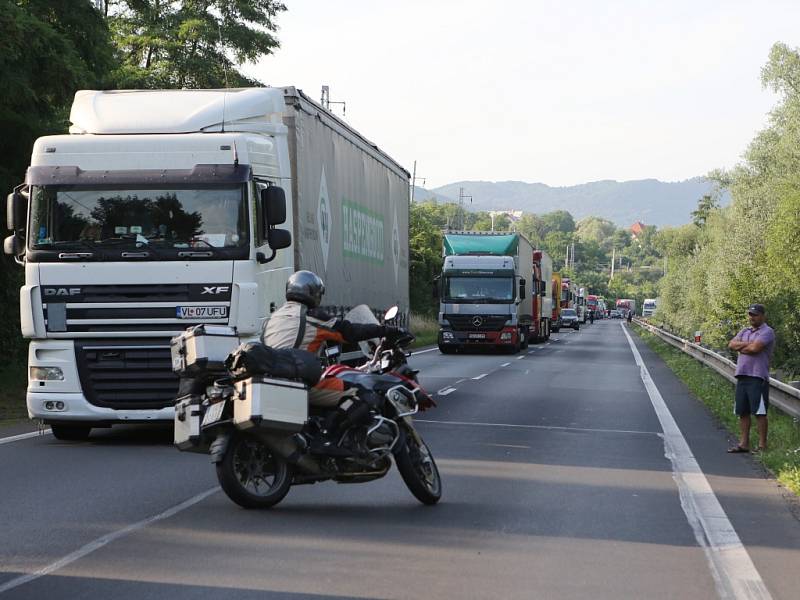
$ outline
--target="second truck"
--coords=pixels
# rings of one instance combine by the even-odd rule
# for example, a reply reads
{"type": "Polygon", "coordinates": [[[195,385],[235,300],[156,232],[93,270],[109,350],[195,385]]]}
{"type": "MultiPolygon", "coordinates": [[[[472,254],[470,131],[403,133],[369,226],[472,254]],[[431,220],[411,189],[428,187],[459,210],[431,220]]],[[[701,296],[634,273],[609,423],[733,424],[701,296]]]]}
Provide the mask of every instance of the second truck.
{"type": "Polygon", "coordinates": [[[440,300],[438,345],[441,353],[450,353],[467,347],[500,349],[516,353],[531,341],[540,341],[549,338],[552,308],[548,290],[552,284],[552,262],[546,253],[535,249],[525,237],[516,233],[457,232],[444,234],[443,269],[439,283],[440,300]]]}

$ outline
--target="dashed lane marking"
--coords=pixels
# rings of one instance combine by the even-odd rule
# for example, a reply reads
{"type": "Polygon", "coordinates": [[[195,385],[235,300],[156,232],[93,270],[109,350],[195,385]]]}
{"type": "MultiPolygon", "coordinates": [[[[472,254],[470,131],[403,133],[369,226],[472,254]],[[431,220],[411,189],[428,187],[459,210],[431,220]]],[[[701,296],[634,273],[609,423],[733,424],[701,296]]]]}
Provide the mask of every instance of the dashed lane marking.
{"type": "Polygon", "coordinates": [[[526,356],[525,355],[517,357],[517,360],[521,360],[525,358],[526,356]]]}
{"type": "Polygon", "coordinates": [[[453,387],[449,387],[441,390],[437,392],[437,395],[444,396],[448,395],[457,390],[453,387]]]}
{"type": "Polygon", "coordinates": [[[511,364],[510,362],[506,362],[501,365],[501,367],[506,367],[510,365],[511,364]]]}
{"type": "Polygon", "coordinates": [[[772,598],[743,544],[705,476],[651,376],[638,350],[622,322],[621,327],[628,341],[636,363],[640,369],[640,375],[663,430],[664,452],[672,466],[673,476],[678,488],[681,505],[698,543],[703,548],[720,597],[726,599],[768,600],[772,598]]]}
{"type": "Polygon", "coordinates": [[[192,497],[160,513],[100,537],[94,540],[56,561],[34,572],[19,576],[0,585],[0,594],[55,572],[72,563],[88,555],[114,541],[127,536],[156,522],[169,518],[193,506],[221,489],[218,487],[214,487],[192,497]]]}
{"type": "Polygon", "coordinates": [[[654,436],[661,436],[660,432],[653,431],[631,430],[608,429],[585,428],[558,426],[497,423],[475,422],[449,421],[414,419],[414,423],[423,423],[452,426],[465,426],[503,428],[542,430],[567,431],[598,433],[631,434],[654,436]]]}
{"type": "Polygon", "coordinates": [[[44,435],[48,435],[52,433],[50,429],[47,429],[41,432],[36,431],[7,437],[3,438],[0,438],[0,445],[7,444],[44,435]]]}
{"type": "Polygon", "coordinates": [[[472,378],[474,380],[480,380],[484,378],[489,374],[485,373],[472,378]]]}

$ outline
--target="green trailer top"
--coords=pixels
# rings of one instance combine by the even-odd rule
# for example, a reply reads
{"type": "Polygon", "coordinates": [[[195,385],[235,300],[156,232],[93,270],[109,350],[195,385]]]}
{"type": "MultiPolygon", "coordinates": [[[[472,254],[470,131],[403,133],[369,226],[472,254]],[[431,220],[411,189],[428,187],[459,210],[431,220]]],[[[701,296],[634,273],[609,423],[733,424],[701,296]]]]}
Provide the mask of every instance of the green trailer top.
{"type": "Polygon", "coordinates": [[[482,255],[513,256],[517,254],[519,239],[518,233],[497,235],[487,234],[444,234],[444,252],[446,256],[461,255],[482,255]]]}

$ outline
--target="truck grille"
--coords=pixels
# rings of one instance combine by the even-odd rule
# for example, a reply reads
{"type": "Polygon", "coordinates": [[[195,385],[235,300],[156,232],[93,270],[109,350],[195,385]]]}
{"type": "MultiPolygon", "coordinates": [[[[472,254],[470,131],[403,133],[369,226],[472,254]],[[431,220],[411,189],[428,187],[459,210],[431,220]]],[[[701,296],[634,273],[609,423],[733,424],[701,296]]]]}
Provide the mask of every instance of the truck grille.
{"type": "Polygon", "coordinates": [[[76,357],[82,388],[88,401],[97,406],[119,409],[158,409],[173,405],[178,389],[178,379],[172,370],[169,339],[113,340],[94,339],[76,341],[75,347],[76,357]]]}
{"type": "Polygon", "coordinates": [[[505,325],[510,317],[506,315],[464,315],[445,314],[444,317],[451,325],[454,331],[500,331],[505,325]]]}

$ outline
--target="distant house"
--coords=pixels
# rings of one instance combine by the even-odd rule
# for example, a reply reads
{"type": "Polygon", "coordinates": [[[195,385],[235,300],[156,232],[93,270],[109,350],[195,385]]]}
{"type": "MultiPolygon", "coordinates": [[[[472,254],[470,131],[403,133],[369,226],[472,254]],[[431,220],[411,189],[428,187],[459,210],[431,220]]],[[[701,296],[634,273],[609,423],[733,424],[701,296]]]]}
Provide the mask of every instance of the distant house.
{"type": "Polygon", "coordinates": [[[637,239],[645,230],[645,225],[639,221],[637,221],[630,227],[630,231],[632,235],[633,239],[637,239]]]}

